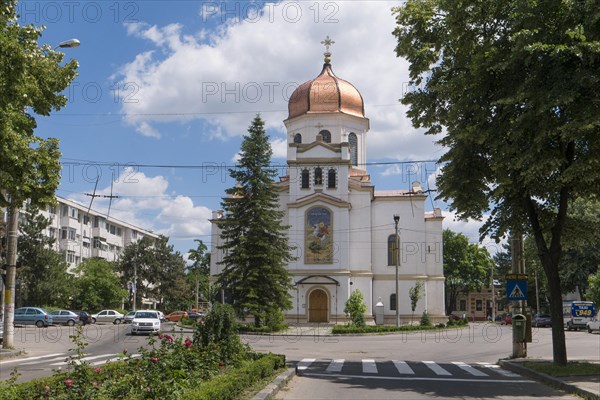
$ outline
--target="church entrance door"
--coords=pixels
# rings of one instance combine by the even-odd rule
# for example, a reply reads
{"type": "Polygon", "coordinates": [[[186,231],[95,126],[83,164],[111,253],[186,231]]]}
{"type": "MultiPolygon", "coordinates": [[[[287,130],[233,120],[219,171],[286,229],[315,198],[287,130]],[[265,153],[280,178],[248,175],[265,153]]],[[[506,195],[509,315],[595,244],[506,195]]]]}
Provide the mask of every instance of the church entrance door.
{"type": "Polygon", "coordinates": [[[309,298],[309,311],[308,322],[328,322],[328,298],[327,294],[324,290],[320,289],[315,289],[310,293],[309,298]]]}

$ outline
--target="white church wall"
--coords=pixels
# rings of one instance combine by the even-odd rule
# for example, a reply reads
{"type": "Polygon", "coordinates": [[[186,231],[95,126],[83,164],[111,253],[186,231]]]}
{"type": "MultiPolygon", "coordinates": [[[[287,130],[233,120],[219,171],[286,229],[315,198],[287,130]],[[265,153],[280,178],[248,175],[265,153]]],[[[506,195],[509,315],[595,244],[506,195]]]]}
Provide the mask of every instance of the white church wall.
{"type": "Polygon", "coordinates": [[[350,213],[349,243],[353,244],[349,248],[350,255],[348,269],[355,271],[371,271],[372,267],[371,262],[372,258],[371,233],[371,192],[367,191],[351,190],[349,200],[352,205],[350,213]]]}

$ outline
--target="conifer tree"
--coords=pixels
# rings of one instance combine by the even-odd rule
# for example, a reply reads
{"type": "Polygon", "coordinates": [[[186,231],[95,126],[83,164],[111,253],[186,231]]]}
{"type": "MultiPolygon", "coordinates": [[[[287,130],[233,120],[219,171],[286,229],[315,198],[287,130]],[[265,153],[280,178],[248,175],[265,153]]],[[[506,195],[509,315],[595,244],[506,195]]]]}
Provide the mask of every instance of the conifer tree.
{"type": "Polygon", "coordinates": [[[270,166],[272,151],[264,126],[263,120],[257,115],[250,126],[241,146],[239,166],[228,171],[237,184],[226,191],[227,198],[221,203],[226,215],[218,222],[224,244],[218,248],[224,252],[223,260],[219,263],[225,267],[218,279],[218,283],[229,294],[236,312],[241,316],[250,315],[254,317],[254,322],[257,327],[262,325],[268,314],[291,308],[290,296],[288,291],[291,286],[291,280],[286,265],[294,259],[287,235],[288,226],[283,223],[285,212],[279,209],[278,194],[274,186],[274,181],[277,171],[270,166]]]}

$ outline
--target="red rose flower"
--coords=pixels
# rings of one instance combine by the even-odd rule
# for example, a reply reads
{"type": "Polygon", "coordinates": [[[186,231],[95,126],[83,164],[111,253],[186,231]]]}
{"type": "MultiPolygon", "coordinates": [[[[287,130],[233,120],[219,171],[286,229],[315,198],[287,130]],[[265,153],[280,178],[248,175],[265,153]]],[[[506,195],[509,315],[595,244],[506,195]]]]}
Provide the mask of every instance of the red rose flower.
{"type": "Polygon", "coordinates": [[[66,379],[65,381],[64,379],[64,383],[67,388],[69,388],[73,386],[73,380],[69,379],[66,379]]]}

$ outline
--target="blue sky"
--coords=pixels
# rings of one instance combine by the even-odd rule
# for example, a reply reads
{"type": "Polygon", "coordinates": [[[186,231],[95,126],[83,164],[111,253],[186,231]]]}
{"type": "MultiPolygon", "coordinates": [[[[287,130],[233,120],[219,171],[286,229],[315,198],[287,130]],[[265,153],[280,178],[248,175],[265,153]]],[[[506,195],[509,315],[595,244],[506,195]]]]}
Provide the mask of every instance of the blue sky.
{"type": "MultiPolygon", "coordinates": [[[[193,239],[201,239],[210,246],[210,211],[219,208],[224,190],[234,184],[225,167],[233,165],[243,136],[255,114],[260,113],[266,124],[274,152],[273,163],[285,164],[285,133],[283,121],[287,116],[287,99],[298,85],[317,76],[322,67],[324,47],[320,43],[328,34],[336,43],[331,47],[333,72],[354,84],[363,96],[371,128],[367,140],[368,169],[377,189],[407,189],[414,179],[433,189],[436,164],[392,164],[397,161],[436,160],[444,153],[434,142],[437,138],[427,136],[412,127],[405,115],[406,108],[397,101],[408,88],[408,63],[394,55],[394,20],[390,11],[399,1],[285,1],[272,3],[239,1],[21,1],[18,7],[22,22],[46,26],[41,42],[54,46],[65,39],[78,38],[82,46],[63,50],[67,57],[79,60],[79,75],[65,93],[69,98],[66,108],[38,120],[37,135],[61,139],[63,174],[57,195],[88,204],[98,175],[98,194],[113,194],[120,197],[112,202],[109,215],[168,236],[175,248],[183,253],[194,246],[193,239]]],[[[452,214],[446,213],[445,226],[464,233],[475,243],[479,223],[453,221],[452,214]]],[[[107,200],[95,198],[93,209],[106,210],[107,200]]],[[[431,198],[426,204],[447,210],[446,205],[431,198]]]]}

